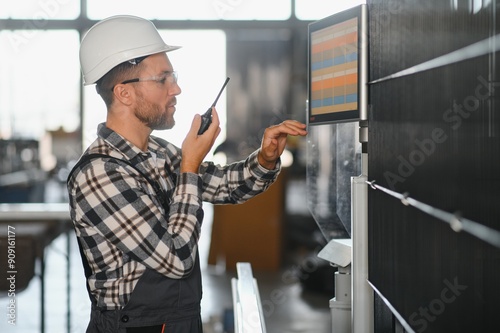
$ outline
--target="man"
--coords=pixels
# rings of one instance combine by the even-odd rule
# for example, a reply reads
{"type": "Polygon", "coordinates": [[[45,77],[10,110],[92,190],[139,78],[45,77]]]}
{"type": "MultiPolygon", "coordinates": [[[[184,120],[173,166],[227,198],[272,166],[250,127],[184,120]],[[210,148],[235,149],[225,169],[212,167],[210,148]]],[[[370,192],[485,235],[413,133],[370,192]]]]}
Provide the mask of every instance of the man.
{"type": "Polygon", "coordinates": [[[180,149],[165,141],[150,135],[153,130],[173,128],[175,122],[173,116],[176,109],[176,96],[182,92],[177,83],[177,74],[165,53],[179,48],[164,43],[151,21],[131,16],[115,16],[99,22],[88,31],[81,43],[80,58],[85,85],[96,83],[96,88],[107,106],[107,123],[99,125],[97,139],[88,148],[68,178],[71,215],[77,236],[87,277],[87,285],[92,303],[91,317],[87,332],[203,332],[200,316],[201,277],[197,245],[203,219],[202,200],[217,204],[242,203],[265,190],[276,180],[280,165],[279,158],[285,147],[287,135],[306,135],[305,125],[295,121],[286,121],[265,130],[260,148],[244,161],[222,167],[203,161],[220,131],[217,110],[212,109],[213,121],[205,133],[198,135],[202,117],[195,116],[191,128],[180,149]]]}

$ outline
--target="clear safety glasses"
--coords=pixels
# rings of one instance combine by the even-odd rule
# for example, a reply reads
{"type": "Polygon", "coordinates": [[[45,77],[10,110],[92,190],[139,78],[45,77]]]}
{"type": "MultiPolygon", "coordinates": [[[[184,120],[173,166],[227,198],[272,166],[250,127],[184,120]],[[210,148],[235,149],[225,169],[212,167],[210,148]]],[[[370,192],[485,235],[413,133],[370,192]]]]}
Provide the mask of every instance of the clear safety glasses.
{"type": "Polygon", "coordinates": [[[121,84],[135,83],[136,82],[154,81],[159,84],[164,85],[168,82],[170,84],[172,84],[177,83],[178,79],[178,73],[175,71],[169,71],[161,75],[144,78],[136,78],[123,81],[121,84]]]}

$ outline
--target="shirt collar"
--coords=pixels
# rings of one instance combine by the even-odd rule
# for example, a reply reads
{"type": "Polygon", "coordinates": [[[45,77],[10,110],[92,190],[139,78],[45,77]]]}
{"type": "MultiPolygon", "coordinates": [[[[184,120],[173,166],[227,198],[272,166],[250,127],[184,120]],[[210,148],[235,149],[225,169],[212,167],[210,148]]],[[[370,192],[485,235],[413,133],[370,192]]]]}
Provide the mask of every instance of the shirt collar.
{"type": "MultiPolygon", "coordinates": [[[[144,156],[145,152],[144,152],[132,143],[111,129],[106,127],[105,123],[98,124],[98,130],[97,132],[98,136],[108,143],[111,146],[122,153],[127,159],[131,160],[135,159],[139,155],[144,156]]],[[[158,155],[158,151],[159,145],[153,138],[149,137],[148,142],[148,151],[153,152],[158,155]]]]}

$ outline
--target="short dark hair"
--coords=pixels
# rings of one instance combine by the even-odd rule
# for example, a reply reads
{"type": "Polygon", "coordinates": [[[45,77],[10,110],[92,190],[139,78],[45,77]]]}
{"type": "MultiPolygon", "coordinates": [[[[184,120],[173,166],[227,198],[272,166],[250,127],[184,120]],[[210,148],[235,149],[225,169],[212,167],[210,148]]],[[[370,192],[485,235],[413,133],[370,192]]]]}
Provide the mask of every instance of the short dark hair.
{"type": "Polygon", "coordinates": [[[113,90],[116,85],[124,81],[129,79],[136,78],[139,74],[142,67],[141,64],[142,61],[145,57],[139,59],[135,59],[121,63],[113,68],[100,79],[96,83],[96,90],[103,100],[108,108],[111,106],[114,100],[114,95],[113,90]]]}

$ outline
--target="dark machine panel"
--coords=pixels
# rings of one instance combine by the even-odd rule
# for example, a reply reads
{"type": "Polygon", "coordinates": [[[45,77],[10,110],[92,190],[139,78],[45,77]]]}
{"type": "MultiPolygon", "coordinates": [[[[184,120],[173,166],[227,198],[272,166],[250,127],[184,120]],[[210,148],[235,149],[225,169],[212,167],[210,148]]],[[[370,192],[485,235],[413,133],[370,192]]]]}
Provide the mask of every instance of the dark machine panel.
{"type": "MultiPolygon", "coordinates": [[[[500,3],[496,1],[408,1],[377,0],[369,2],[370,38],[370,99],[368,151],[369,155],[368,178],[383,187],[409,196],[436,208],[474,221],[495,230],[500,230],[500,136],[498,46],[500,3]]],[[[498,315],[500,292],[500,249],[464,232],[455,232],[449,225],[378,190],[369,190],[369,229],[370,281],[415,332],[499,332],[498,315]]],[[[376,315],[376,327],[382,328],[388,321],[376,315]]],[[[376,305],[376,313],[387,313],[379,301],[376,305]]]]}

